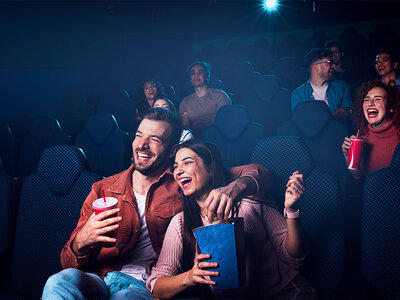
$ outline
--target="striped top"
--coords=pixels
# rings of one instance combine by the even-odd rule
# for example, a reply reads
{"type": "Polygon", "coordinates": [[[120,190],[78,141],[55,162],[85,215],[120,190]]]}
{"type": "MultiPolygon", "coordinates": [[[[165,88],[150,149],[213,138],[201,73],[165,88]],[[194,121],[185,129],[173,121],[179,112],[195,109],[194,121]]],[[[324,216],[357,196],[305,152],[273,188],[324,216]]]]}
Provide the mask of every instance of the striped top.
{"type": "MultiPolygon", "coordinates": [[[[246,251],[246,284],[238,290],[220,291],[215,296],[232,297],[271,297],[283,289],[299,272],[295,270],[299,268],[304,264],[305,258],[297,259],[290,256],[287,251],[285,244],[287,233],[287,228],[286,221],[281,213],[274,208],[248,199],[243,199],[241,202],[238,216],[244,218],[244,228],[246,251]]],[[[152,269],[151,274],[146,283],[148,289],[152,292],[157,279],[162,276],[173,276],[182,273],[182,263],[183,251],[182,247],[183,225],[183,211],[172,219],[167,230],[164,240],[162,249],[156,265],[152,269]]],[[[204,225],[210,224],[204,219],[202,219],[204,225]]]]}

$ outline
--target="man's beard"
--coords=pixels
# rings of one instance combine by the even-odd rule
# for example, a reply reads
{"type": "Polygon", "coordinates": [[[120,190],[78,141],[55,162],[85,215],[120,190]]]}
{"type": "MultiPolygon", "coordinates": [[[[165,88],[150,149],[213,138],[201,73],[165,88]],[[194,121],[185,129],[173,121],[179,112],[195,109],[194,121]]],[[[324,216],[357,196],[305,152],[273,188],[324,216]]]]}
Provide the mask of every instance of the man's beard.
{"type": "Polygon", "coordinates": [[[168,163],[167,159],[164,155],[159,157],[149,165],[144,165],[141,163],[136,161],[136,152],[134,155],[135,170],[146,176],[150,175],[158,171],[164,171],[168,163]]]}

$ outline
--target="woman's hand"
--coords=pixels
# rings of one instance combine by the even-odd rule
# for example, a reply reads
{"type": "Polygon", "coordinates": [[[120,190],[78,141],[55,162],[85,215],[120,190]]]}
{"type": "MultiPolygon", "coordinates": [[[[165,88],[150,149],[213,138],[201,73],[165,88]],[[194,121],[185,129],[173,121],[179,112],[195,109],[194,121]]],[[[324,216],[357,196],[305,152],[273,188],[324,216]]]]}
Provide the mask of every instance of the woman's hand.
{"type": "Polygon", "coordinates": [[[215,285],[217,284],[213,281],[206,279],[205,276],[219,276],[219,272],[204,270],[205,269],[214,268],[218,267],[218,264],[214,262],[207,262],[203,260],[208,259],[211,257],[209,254],[200,254],[196,256],[194,265],[191,270],[187,272],[186,282],[184,284],[187,286],[193,286],[199,284],[215,285]]]}
{"type": "MultiPolygon", "coordinates": [[[[350,150],[351,146],[351,141],[352,139],[356,139],[358,138],[354,135],[350,136],[352,137],[345,137],[345,139],[342,145],[342,149],[345,160],[347,166],[348,158],[348,151],[350,150]]],[[[363,177],[363,173],[360,168],[360,170],[352,170],[348,169],[351,174],[353,178],[357,180],[362,178],[363,177]]]]}
{"type": "Polygon", "coordinates": [[[289,180],[286,186],[287,187],[285,195],[285,201],[284,205],[286,210],[289,212],[294,212],[298,209],[295,208],[296,206],[297,201],[300,199],[303,194],[305,190],[304,182],[303,178],[303,174],[300,174],[299,171],[295,171],[289,178],[289,180]]]}
{"type": "Polygon", "coordinates": [[[348,158],[348,152],[351,147],[351,140],[358,138],[354,135],[350,136],[352,137],[345,137],[344,141],[342,145],[342,151],[346,162],[347,164],[348,158]]]}

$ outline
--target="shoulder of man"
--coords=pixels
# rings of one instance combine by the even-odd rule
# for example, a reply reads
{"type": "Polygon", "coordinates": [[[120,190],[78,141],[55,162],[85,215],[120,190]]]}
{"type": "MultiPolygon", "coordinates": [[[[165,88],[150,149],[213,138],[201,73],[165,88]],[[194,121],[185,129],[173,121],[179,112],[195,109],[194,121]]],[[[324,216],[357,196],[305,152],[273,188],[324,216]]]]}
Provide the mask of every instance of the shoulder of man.
{"type": "Polygon", "coordinates": [[[349,88],[349,84],[347,82],[340,80],[332,80],[328,83],[331,85],[335,87],[336,88],[347,89],[349,88]]]}
{"type": "Polygon", "coordinates": [[[310,86],[309,80],[307,81],[298,87],[296,88],[292,91],[292,95],[294,94],[298,94],[303,92],[304,91],[308,91],[306,90],[311,89],[311,84],[310,86]]]}
{"type": "Polygon", "coordinates": [[[209,92],[212,94],[221,95],[227,95],[227,94],[224,90],[213,88],[209,88],[209,92]]]}
{"type": "Polygon", "coordinates": [[[196,93],[194,92],[186,96],[182,99],[181,103],[184,102],[188,102],[186,101],[193,99],[191,98],[197,97],[196,93]]]}

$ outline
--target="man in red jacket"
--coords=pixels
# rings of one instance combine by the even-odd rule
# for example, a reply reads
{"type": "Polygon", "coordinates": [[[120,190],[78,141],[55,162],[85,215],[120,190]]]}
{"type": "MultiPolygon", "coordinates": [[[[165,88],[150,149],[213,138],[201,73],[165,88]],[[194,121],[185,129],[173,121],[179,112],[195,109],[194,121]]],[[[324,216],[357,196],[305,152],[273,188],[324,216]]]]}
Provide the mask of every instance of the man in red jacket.
{"type": "MultiPolygon", "coordinates": [[[[64,270],[50,277],[45,285],[42,298],[47,299],[126,298],[141,299],[153,299],[144,285],[151,267],[156,261],[161,248],[164,236],[169,223],[173,216],[182,210],[182,199],[169,167],[169,161],[173,157],[182,131],[180,119],[175,113],[158,108],[147,112],[137,130],[133,144],[133,164],[129,169],[94,184],[91,191],[83,205],[77,226],[61,253],[61,264],[64,270]],[[118,198],[118,207],[95,216],[92,206],[93,201],[102,197],[103,190],[107,197],[118,198]],[[117,239],[105,235],[118,229],[117,239]],[[101,243],[115,243],[113,247],[105,248],[101,243]]],[[[212,191],[206,203],[207,214],[209,219],[226,217],[234,201],[245,195],[264,194],[272,183],[272,175],[263,167],[255,164],[231,169],[236,180],[224,187],[212,191]]]]}

